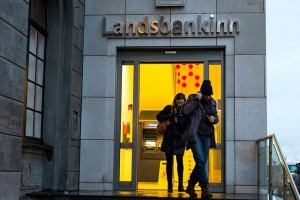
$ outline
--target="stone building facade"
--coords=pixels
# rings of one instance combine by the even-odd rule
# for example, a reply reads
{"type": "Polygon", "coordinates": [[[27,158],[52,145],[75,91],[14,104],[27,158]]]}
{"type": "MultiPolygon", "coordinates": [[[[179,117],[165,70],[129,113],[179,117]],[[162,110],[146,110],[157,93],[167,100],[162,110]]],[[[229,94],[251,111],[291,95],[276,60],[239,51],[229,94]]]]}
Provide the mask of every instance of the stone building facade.
{"type": "MultiPolygon", "coordinates": [[[[119,142],[122,138],[120,132],[124,131],[121,124],[122,78],[123,66],[128,63],[135,69],[140,67],[139,63],[170,62],[194,62],[199,54],[209,61],[211,53],[219,59],[221,68],[220,84],[222,112],[222,135],[220,139],[220,154],[222,158],[220,184],[215,185],[216,192],[237,193],[256,193],[257,182],[256,177],[257,167],[255,140],[267,134],[266,87],[266,15],[265,0],[178,0],[174,1],[154,0],[77,0],[69,1],[65,0],[41,1],[46,10],[46,28],[40,27],[38,22],[39,16],[30,15],[43,7],[32,7],[34,1],[29,0],[0,0],[0,76],[0,182],[5,184],[0,188],[1,199],[16,199],[26,193],[43,189],[64,190],[138,190],[138,175],[134,172],[139,170],[137,149],[139,145],[139,115],[135,108],[139,106],[137,94],[139,90],[134,90],[132,133],[130,144],[126,148],[132,149],[132,166],[129,170],[131,175],[129,180],[122,181],[122,151],[126,147],[119,142]],[[35,54],[30,50],[33,30],[40,30],[45,40],[45,58],[40,58],[37,54],[37,61],[44,62],[43,83],[30,79],[30,60],[35,54]],[[42,105],[40,109],[29,107],[30,85],[35,85],[35,88],[42,88],[42,105]],[[30,135],[28,125],[30,112],[42,117],[40,127],[37,118],[33,118],[34,127],[40,128],[40,135],[30,135]],[[179,57],[173,58],[174,53],[179,57]]],[[[133,110],[129,105],[127,110],[133,110]]],[[[140,74],[135,70],[134,75],[140,74]]],[[[137,82],[134,88],[139,87],[137,82]]]]}

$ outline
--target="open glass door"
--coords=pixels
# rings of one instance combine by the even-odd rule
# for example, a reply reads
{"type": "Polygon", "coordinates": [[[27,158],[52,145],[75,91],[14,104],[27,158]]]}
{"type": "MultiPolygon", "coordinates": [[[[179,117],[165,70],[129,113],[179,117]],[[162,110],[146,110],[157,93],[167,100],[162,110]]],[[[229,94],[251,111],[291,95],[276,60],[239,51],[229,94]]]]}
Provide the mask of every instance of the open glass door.
{"type": "MultiPolygon", "coordinates": [[[[160,151],[162,140],[162,136],[156,133],[156,124],[157,126],[156,114],[167,105],[172,103],[174,96],[179,92],[183,93],[187,96],[198,91],[203,80],[210,79],[212,84],[214,94],[211,96],[217,101],[218,107],[219,122],[215,127],[217,149],[211,149],[208,162],[207,169],[209,181],[209,186],[212,192],[220,192],[224,191],[224,171],[223,118],[224,114],[223,107],[223,78],[224,64],[222,51],[212,52],[201,52],[201,59],[199,59],[199,52],[194,52],[183,51],[184,55],[175,55],[169,56],[163,55],[157,55],[157,50],[144,56],[143,51],[133,52],[127,51],[120,57],[121,69],[121,73],[118,73],[118,91],[119,97],[117,111],[120,110],[120,114],[116,113],[118,125],[117,143],[116,148],[119,149],[115,160],[116,166],[116,190],[124,190],[167,189],[166,166],[165,153],[160,151]]],[[[186,187],[191,173],[194,167],[194,161],[191,150],[185,151],[184,158],[184,187],[186,187]]],[[[176,159],[174,155],[173,182],[174,191],[176,191],[178,182],[176,159]]]]}
{"type": "MultiPolygon", "coordinates": [[[[138,148],[137,162],[138,178],[138,189],[167,189],[166,164],[164,153],[160,151],[162,139],[161,135],[156,134],[155,130],[157,123],[155,116],[166,104],[171,104],[175,95],[180,92],[185,94],[187,98],[188,95],[196,92],[199,88],[203,80],[208,78],[211,80],[214,90],[214,97],[218,103],[218,109],[220,120],[222,115],[221,108],[221,65],[217,62],[211,62],[206,66],[206,70],[203,62],[191,63],[144,63],[140,64],[139,95],[139,119],[141,130],[138,144],[142,144],[138,148]],[[208,77],[204,77],[204,74],[208,74],[208,77]]],[[[218,147],[210,151],[208,166],[209,182],[216,186],[220,186],[222,179],[222,167],[221,163],[222,157],[221,145],[222,141],[222,119],[215,127],[218,147]]],[[[184,185],[186,185],[194,165],[193,155],[191,151],[186,151],[184,157],[184,185]]],[[[176,161],[174,156],[173,184],[176,189],[178,181],[176,161]]]]}

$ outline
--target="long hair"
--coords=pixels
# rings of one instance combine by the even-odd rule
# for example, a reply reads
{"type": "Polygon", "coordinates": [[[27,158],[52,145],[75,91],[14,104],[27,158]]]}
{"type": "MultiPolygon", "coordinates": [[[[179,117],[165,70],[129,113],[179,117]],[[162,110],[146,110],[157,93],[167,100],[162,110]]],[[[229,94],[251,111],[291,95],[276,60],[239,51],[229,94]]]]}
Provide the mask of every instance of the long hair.
{"type": "Polygon", "coordinates": [[[173,108],[177,108],[176,100],[184,99],[184,103],[186,101],[186,97],[185,96],[183,93],[177,93],[174,98],[172,105],[173,108]]]}

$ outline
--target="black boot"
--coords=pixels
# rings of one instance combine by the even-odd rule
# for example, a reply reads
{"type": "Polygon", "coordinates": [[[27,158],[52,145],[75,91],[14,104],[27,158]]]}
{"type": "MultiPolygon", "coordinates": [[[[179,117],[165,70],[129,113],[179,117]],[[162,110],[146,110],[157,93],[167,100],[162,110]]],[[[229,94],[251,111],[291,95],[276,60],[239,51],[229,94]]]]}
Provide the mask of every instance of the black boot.
{"type": "Polygon", "coordinates": [[[169,193],[173,193],[173,186],[172,181],[168,181],[168,191],[169,193]]]}
{"type": "Polygon", "coordinates": [[[185,192],[185,190],[183,186],[183,181],[181,180],[179,180],[178,185],[178,192],[185,192]]]}
{"type": "Polygon", "coordinates": [[[207,184],[206,185],[202,185],[200,186],[201,188],[201,198],[203,199],[207,199],[213,197],[213,196],[209,191],[207,184]]]}
{"type": "Polygon", "coordinates": [[[190,197],[197,197],[197,194],[194,189],[195,185],[195,183],[191,183],[190,179],[188,182],[188,185],[185,191],[186,193],[190,195],[190,197]]]}

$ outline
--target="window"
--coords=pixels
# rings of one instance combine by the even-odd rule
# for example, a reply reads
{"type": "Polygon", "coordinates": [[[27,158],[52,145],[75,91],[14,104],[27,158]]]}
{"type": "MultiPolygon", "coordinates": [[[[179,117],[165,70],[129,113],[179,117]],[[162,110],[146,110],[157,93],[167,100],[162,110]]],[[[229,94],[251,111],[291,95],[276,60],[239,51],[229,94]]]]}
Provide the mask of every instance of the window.
{"type": "Polygon", "coordinates": [[[42,0],[31,0],[30,3],[29,30],[28,54],[27,63],[27,89],[25,103],[26,101],[25,130],[25,136],[40,139],[42,138],[42,130],[43,108],[44,77],[45,65],[45,54],[46,32],[46,13],[45,2],[42,0]]]}

